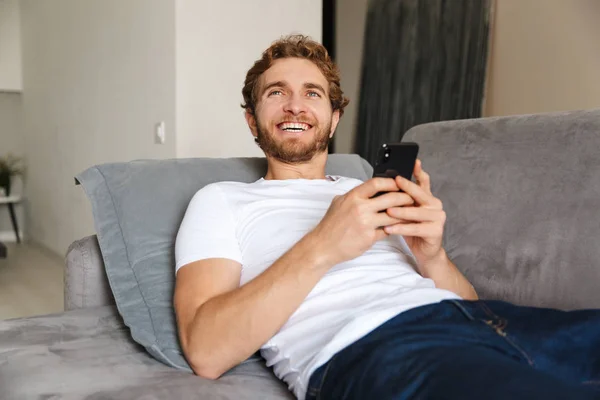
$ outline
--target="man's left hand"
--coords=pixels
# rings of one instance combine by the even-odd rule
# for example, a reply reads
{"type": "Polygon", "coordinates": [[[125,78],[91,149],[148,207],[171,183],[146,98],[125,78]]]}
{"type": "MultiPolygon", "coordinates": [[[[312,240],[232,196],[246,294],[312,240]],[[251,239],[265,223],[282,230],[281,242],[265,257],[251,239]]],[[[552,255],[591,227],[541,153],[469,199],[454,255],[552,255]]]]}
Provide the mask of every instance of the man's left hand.
{"type": "Polygon", "coordinates": [[[402,222],[384,227],[385,233],[402,235],[416,259],[420,268],[438,260],[444,256],[445,252],[442,246],[443,231],[446,217],[441,200],[432,195],[429,175],[422,169],[421,160],[416,160],[414,174],[417,184],[400,176],[396,177],[396,183],[400,189],[413,198],[415,205],[387,208],[388,216],[401,220],[402,222]]]}

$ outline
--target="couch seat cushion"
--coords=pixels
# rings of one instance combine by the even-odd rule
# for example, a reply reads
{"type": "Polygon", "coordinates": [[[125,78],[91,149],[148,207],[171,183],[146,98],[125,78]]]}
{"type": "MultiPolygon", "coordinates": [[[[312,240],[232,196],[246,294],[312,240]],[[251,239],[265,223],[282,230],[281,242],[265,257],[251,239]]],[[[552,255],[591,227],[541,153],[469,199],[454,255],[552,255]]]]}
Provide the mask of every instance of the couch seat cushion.
{"type": "Polygon", "coordinates": [[[230,399],[290,399],[294,398],[283,383],[278,380],[260,359],[253,359],[233,369],[218,380],[212,381],[164,365],[147,353],[144,348],[132,340],[128,330],[114,306],[103,306],[81,310],[76,310],[58,314],[0,321],[0,398],[4,400],[21,399],[147,399],[205,399],[209,398],[230,399]]]}

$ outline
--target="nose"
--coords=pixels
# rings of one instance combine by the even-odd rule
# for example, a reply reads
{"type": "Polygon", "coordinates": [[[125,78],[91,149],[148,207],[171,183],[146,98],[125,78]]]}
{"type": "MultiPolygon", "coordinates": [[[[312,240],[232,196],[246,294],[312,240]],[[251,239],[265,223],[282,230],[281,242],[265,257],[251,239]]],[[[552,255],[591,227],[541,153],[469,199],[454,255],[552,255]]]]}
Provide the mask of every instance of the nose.
{"type": "Polygon", "coordinates": [[[284,111],[293,115],[298,115],[306,112],[306,106],[301,96],[296,94],[288,96],[287,100],[284,104],[284,111]]]}

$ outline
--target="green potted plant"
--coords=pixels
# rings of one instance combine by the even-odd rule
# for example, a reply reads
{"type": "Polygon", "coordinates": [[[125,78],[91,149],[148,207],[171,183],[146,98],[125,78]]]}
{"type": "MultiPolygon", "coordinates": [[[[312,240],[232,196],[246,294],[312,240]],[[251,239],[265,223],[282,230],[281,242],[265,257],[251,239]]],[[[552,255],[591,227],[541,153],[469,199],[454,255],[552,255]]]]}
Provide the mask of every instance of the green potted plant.
{"type": "Polygon", "coordinates": [[[5,156],[0,158],[0,187],[4,192],[6,196],[10,195],[11,184],[11,180],[13,176],[22,175],[24,174],[24,168],[22,164],[23,160],[19,157],[17,157],[10,153],[5,156]]]}

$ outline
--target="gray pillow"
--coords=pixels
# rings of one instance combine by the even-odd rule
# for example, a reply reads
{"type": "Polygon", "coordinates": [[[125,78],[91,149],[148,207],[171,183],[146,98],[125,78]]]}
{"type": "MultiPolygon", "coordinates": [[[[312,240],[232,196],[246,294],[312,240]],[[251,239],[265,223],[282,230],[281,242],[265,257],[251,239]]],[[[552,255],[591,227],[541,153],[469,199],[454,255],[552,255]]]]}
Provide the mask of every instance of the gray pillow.
{"type": "MultiPolygon", "coordinates": [[[[170,366],[184,370],[191,371],[182,354],[177,335],[172,300],[174,284],[174,242],[179,226],[189,202],[197,191],[208,184],[220,181],[254,182],[266,173],[266,160],[262,158],[242,158],[220,159],[199,158],[195,159],[149,160],[107,164],[91,167],[75,178],[83,187],[92,205],[96,231],[108,278],[118,309],[134,340],[143,346],[153,357],[170,366]]],[[[371,176],[372,168],[367,162],[356,155],[330,155],[327,164],[327,174],[340,175],[366,180],[371,176]]]]}

